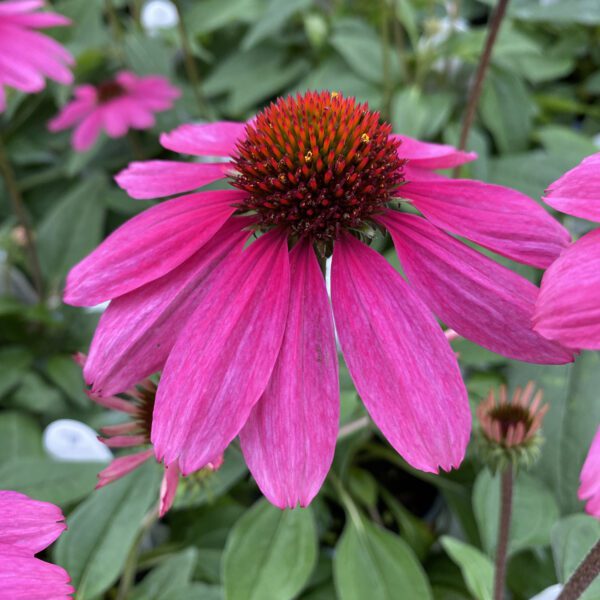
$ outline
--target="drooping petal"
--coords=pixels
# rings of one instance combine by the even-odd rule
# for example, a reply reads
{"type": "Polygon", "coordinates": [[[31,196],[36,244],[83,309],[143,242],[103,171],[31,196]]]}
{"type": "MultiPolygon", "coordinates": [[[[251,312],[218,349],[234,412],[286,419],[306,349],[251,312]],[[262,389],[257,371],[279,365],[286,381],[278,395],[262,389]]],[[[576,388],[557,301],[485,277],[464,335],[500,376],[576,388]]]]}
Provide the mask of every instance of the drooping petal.
{"type": "Polygon", "coordinates": [[[24,14],[25,13],[31,12],[44,6],[44,0],[8,0],[0,3],[0,15],[3,16],[24,14]]]}
{"type": "Polygon", "coordinates": [[[545,202],[557,210],[562,212],[593,221],[600,222],[600,152],[586,158],[577,166],[566,173],[549,187],[544,198],[545,202]]]}
{"type": "Polygon", "coordinates": [[[600,427],[599,427],[593,440],[581,472],[580,478],[581,484],[578,493],[579,500],[587,501],[586,507],[586,511],[590,514],[600,519],[600,427]]]}
{"type": "Polygon", "coordinates": [[[237,141],[245,134],[245,123],[221,121],[202,125],[196,124],[189,124],[183,125],[168,133],[160,135],[160,142],[162,146],[170,150],[184,154],[210,156],[231,156],[235,151],[237,141]]]}
{"type": "Polygon", "coordinates": [[[0,544],[0,598],[8,600],[69,600],[74,589],[70,584],[70,577],[62,567],[48,563],[33,557],[17,547],[0,544]]]}
{"type": "Polygon", "coordinates": [[[412,200],[414,205],[430,221],[440,228],[465,237],[504,256],[520,262],[542,268],[547,268],[570,242],[569,232],[533,200],[521,193],[504,187],[471,180],[436,179],[409,181],[398,190],[401,196],[412,200]]]}
{"type": "Polygon", "coordinates": [[[152,207],[134,217],[116,230],[97,248],[69,272],[65,294],[65,302],[76,306],[92,306],[109,299],[120,296],[162,276],[178,266],[211,239],[235,210],[234,204],[244,195],[240,192],[227,190],[196,193],[176,198],[152,207]]]}
{"type": "Polygon", "coordinates": [[[514,359],[543,364],[562,364],[573,360],[572,352],[544,338],[533,330],[531,324],[538,288],[524,278],[479,253],[441,231],[420,217],[388,211],[380,220],[390,231],[404,271],[412,287],[437,316],[448,326],[464,337],[493,351],[514,359]]]}
{"type": "Polygon", "coordinates": [[[25,27],[37,29],[48,28],[60,26],[67,26],[73,22],[68,18],[56,13],[48,12],[25,14],[16,14],[7,15],[0,12],[0,16],[3,22],[5,22],[22,27],[25,27]]]}
{"type": "Polygon", "coordinates": [[[222,272],[219,280],[214,282],[210,294],[204,297],[186,324],[167,360],[157,394],[152,427],[152,439],[158,459],[170,464],[179,458],[179,467],[184,475],[203,467],[223,451],[244,425],[252,408],[263,392],[271,375],[282,341],[289,302],[289,266],[287,240],[280,232],[274,231],[259,238],[222,272]]]}
{"type": "Polygon", "coordinates": [[[116,182],[132,197],[138,199],[146,199],[162,197],[189,191],[203,186],[224,177],[226,169],[229,167],[228,163],[188,163],[172,161],[154,160],[141,162],[133,162],[115,177],[116,182]]]}
{"type": "Polygon", "coordinates": [[[66,528],[64,517],[60,508],[50,503],[34,500],[21,493],[10,491],[0,491],[0,544],[12,545],[22,549],[30,551],[32,555],[44,549],[57,539],[66,528]]]}
{"type": "Polygon", "coordinates": [[[332,266],[332,300],[336,326],[341,347],[355,385],[372,418],[393,447],[414,467],[426,471],[437,472],[439,467],[445,470],[458,466],[463,458],[470,434],[471,418],[466,392],[455,356],[442,330],[424,304],[385,259],[347,233],[336,241],[332,266]]]}
{"type": "Polygon", "coordinates": [[[109,466],[102,470],[98,475],[98,481],[96,488],[100,488],[124,476],[134,470],[146,461],[151,458],[153,454],[153,449],[131,454],[114,459],[109,466]]]}
{"type": "Polygon", "coordinates": [[[444,169],[456,167],[476,159],[478,155],[474,152],[468,152],[459,150],[452,146],[443,144],[423,142],[410,137],[398,134],[393,134],[391,138],[402,141],[398,149],[398,154],[401,158],[408,159],[411,166],[429,169],[444,169]]]}
{"type": "Polygon", "coordinates": [[[175,499],[176,494],[179,481],[180,471],[176,462],[168,466],[165,466],[163,478],[161,484],[159,506],[159,516],[162,518],[172,506],[175,499]]]}
{"type": "Polygon", "coordinates": [[[91,386],[95,394],[107,395],[121,392],[163,367],[179,333],[202,299],[210,292],[213,282],[229,257],[240,252],[250,234],[242,229],[249,223],[248,219],[235,217],[225,224],[215,237],[182,264],[166,275],[112,301],[102,316],[96,329],[84,371],[85,382],[91,386]]]}
{"type": "Polygon", "coordinates": [[[283,343],[272,376],[264,393],[253,409],[240,437],[247,464],[263,493],[274,504],[282,508],[308,505],[321,487],[333,459],[339,422],[339,395],[337,357],[331,309],[323,275],[311,244],[301,240],[290,254],[290,304],[283,343]]]}
{"type": "Polygon", "coordinates": [[[102,125],[102,115],[100,111],[94,110],[79,123],[75,129],[72,136],[72,144],[74,149],[79,152],[83,152],[91,148],[100,134],[102,125]]]}
{"type": "Polygon", "coordinates": [[[600,228],[587,234],[566,250],[544,274],[534,317],[534,329],[545,337],[558,341],[570,347],[600,350],[600,228]]]}
{"type": "Polygon", "coordinates": [[[94,110],[94,106],[93,101],[80,99],[77,99],[67,104],[58,115],[49,121],[48,126],[49,131],[54,132],[61,131],[70,127],[84,118],[94,110]]]}

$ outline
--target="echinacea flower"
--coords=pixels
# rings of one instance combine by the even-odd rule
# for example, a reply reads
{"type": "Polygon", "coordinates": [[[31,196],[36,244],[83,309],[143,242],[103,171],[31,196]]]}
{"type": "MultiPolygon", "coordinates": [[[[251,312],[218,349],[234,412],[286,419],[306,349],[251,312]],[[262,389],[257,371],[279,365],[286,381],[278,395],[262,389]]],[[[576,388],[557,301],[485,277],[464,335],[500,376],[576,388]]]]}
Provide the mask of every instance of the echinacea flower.
{"type": "Polygon", "coordinates": [[[581,484],[578,491],[579,500],[586,501],[586,511],[587,513],[600,519],[600,427],[599,427],[593,440],[580,475],[580,480],[581,484]]]}
{"type": "Polygon", "coordinates": [[[74,58],[65,48],[49,37],[41,34],[35,30],[68,25],[72,22],[62,15],[50,12],[35,12],[44,5],[44,0],[0,0],[0,113],[5,109],[5,95],[3,86],[9,86],[26,93],[40,92],[45,86],[45,77],[66,85],[72,83],[74,77],[68,67],[74,64],[74,58]]]}
{"type": "MultiPolygon", "coordinates": [[[[98,396],[87,389],[87,396],[96,403],[106,408],[124,413],[129,416],[129,420],[123,423],[104,427],[100,430],[106,437],[98,438],[110,448],[126,448],[143,447],[143,449],[114,459],[109,466],[99,473],[97,488],[102,487],[126,475],[155,456],[151,445],[150,436],[157,386],[152,380],[146,379],[138,383],[125,393],[106,397],[98,396]]],[[[160,491],[159,506],[159,516],[163,517],[171,507],[175,499],[180,473],[177,463],[165,467],[160,491]]],[[[204,467],[210,470],[218,470],[224,459],[221,453],[204,467]]],[[[84,355],[80,354],[74,358],[82,367],[86,360],[84,355]]]]}
{"type": "Polygon", "coordinates": [[[539,389],[534,395],[535,385],[531,380],[523,389],[517,386],[510,400],[505,386],[501,384],[497,400],[494,390],[491,390],[486,400],[477,406],[477,418],[480,426],[479,445],[482,460],[494,470],[502,470],[509,465],[528,467],[536,461],[539,456],[541,441],[540,430],[543,418],[550,407],[546,404],[542,405],[543,391],[539,389]]]}
{"type": "MultiPolygon", "coordinates": [[[[565,250],[544,274],[534,317],[534,328],[544,336],[570,347],[600,350],[600,227],[586,234],[565,250]]],[[[566,173],[549,187],[545,194],[544,201],[558,211],[600,223],[600,152],[584,159],[578,166],[566,173]]]]}
{"type": "Polygon", "coordinates": [[[149,129],[155,124],[155,113],[170,109],[180,94],[179,90],[170,84],[164,77],[156,75],[140,77],[130,72],[122,71],[113,79],[96,86],[87,84],[76,87],[74,100],[67,104],[57,116],[48,123],[49,130],[55,132],[76,126],[72,136],[72,147],[79,152],[91,148],[103,129],[112,139],[122,137],[131,129],[149,129]]]}
{"type": "Polygon", "coordinates": [[[154,206],[119,228],[69,273],[64,301],[77,306],[112,300],[98,326],[83,375],[96,394],[104,396],[162,368],[153,419],[152,437],[157,457],[187,473],[203,466],[239,435],[247,464],[267,498],[280,507],[307,505],[320,488],[332,461],[338,428],[339,394],[334,318],[341,349],[357,389],[373,420],[395,449],[415,468],[434,472],[460,464],[469,438],[471,418],[466,393],[455,356],[433,313],[457,333],[513,358],[557,364],[571,360],[571,353],[530,330],[537,287],[443,231],[462,235],[511,258],[543,267],[549,265],[568,242],[568,233],[532,200],[513,190],[468,180],[451,180],[431,172],[471,161],[475,155],[397,135],[365,105],[336,93],[320,92],[277,100],[249,123],[220,122],[207,125],[185,125],[160,138],[164,148],[188,154],[228,157],[233,162],[191,163],[158,160],[133,163],[116,180],[135,198],[150,198],[186,192],[228,176],[232,189],[191,193],[154,206]],[[408,283],[382,256],[368,246],[374,235],[385,228],[391,233],[408,283]],[[323,276],[325,260],[332,255],[330,300],[323,276]],[[420,210],[423,216],[400,211],[401,205],[420,210]]]}
{"type": "Polygon", "coordinates": [[[45,562],[35,557],[35,554],[43,550],[55,541],[66,528],[63,515],[60,508],[50,503],[34,500],[21,493],[10,491],[0,491],[0,598],[14,600],[67,600],[74,591],[68,574],[62,567],[45,562]]]}

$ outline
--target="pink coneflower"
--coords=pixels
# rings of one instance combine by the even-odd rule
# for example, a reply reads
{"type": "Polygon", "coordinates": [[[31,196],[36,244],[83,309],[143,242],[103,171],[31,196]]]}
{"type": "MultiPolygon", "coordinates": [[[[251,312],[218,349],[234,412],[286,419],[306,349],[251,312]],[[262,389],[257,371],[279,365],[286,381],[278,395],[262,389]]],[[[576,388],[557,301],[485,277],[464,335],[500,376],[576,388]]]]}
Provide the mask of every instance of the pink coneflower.
{"type": "MultiPolygon", "coordinates": [[[[534,317],[534,328],[546,337],[572,347],[600,350],[600,227],[585,235],[561,254],[544,275],[534,317]]],[[[566,173],[549,187],[544,198],[545,202],[554,208],[568,214],[600,223],[600,152],[587,158],[579,165],[566,173]]]]}
{"type": "Polygon", "coordinates": [[[68,574],[62,567],[45,562],[33,556],[54,542],[66,528],[60,508],[50,503],[33,500],[25,495],[14,491],[0,491],[0,598],[14,600],[66,600],[74,591],[68,574]]]}
{"type": "Polygon", "coordinates": [[[5,109],[5,96],[3,86],[9,86],[26,93],[40,92],[45,86],[45,78],[47,77],[63,84],[72,84],[73,78],[68,66],[75,64],[72,55],[62,46],[52,39],[35,31],[39,29],[69,25],[71,21],[59,14],[48,12],[34,12],[45,4],[43,0],[0,1],[0,113],[5,109]]]}
{"type": "Polygon", "coordinates": [[[69,274],[64,301],[76,305],[91,305],[111,299],[93,340],[84,376],[97,394],[105,395],[162,368],[151,435],[158,457],[187,473],[206,464],[240,434],[245,459],[264,494],[278,506],[306,505],[314,497],[329,469],[335,447],[339,412],[338,371],[333,316],[345,360],[366,408],[392,446],[414,467],[432,472],[460,464],[469,438],[471,418],[465,390],[455,356],[433,313],[460,334],[505,355],[531,361],[558,363],[570,361],[572,353],[532,332],[530,322],[538,290],[534,285],[445,233],[443,229],[468,237],[503,254],[534,265],[547,266],[568,242],[568,233],[531,199],[506,188],[465,180],[450,180],[432,173],[431,169],[449,168],[473,159],[473,154],[396,135],[367,106],[335,93],[323,92],[277,100],[248,124],[227,122],[183,126],[160,138],[165,148],[189,154],[230,157],[233,162],[203,164],[166,161],[135,162],[116,179],[133,197],[148,198],[185,192],[226,176],[235,189],[192,193],[152,207],[118,229],[69,274]],[[379,229],[390,231],[409,283],[368,244],[379,229]],[[331,300],[328,296],[323,275],[325,259],[332,255],[331,300]],[[402,206],[418,209],[426,218],[400,211],[402,206]],[[244,249],[252,231],[257,239],[244,249]]]}
{"type": "Polygon", "coordinates": [[[139,77],[130,72],[122,71],[113,79],[96,86],[87,84],[79,86],[75,89],[75,99],[66,105],[58,115],[48,123],[49,129],[54,132],[75,127],[72,138],[72,144],[75,150],[84,151],[91,148],[103,129],[110,137],[117,138],[125,136],[129,129],[149,129],[155,124],[154,114],[171,108],[175,100],[180,96],[180,92],[163,77],[155,75],[143,77],[139,77]]]}
{"type": "Polygon", "coordinates": [[[599,427],[594,438],[580,475],[580,480],[581,484],[578,491],[579,500],[586,501],[586,512],[593,516],[600,519],[600,427],[599,427]]]}
{"type": "MultiPolygon", "coordinates": [[[[151,445],[150,436],[157,385],[149,379],[145,379],[123,394],[103,397],[87,391],[88,397],[101,406],[129,415],[130,420],[120,424],[104,427],[101,430],[105,437],[98,438],[111,448],[126,448],[143,447],[142,450],[114,459],[109,466],[99,473],[97,488],[109,484],[131,472],[155,456],[151,445]]],[[[174,502],[179,480],[180,472],[176,462],[165,468],[160,492],[159,507],[159,516],[164,516],[174,502]]],[[[205,468],[216,471],[223,463],[223,456],[218,454],[205,468]]],[[[85,365],[85,357],[81,354],[76,357],[78,364],[85,365]]]]}

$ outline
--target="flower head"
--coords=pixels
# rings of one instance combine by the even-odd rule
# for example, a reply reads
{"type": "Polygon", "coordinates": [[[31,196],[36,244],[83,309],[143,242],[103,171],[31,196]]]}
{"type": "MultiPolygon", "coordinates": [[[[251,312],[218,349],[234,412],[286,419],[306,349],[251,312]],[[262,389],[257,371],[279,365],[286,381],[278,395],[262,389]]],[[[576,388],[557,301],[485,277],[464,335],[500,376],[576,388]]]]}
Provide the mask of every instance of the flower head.
{"type": "Polygon", "coordinates": [[[0,113],[5,109],[5,95],[3,86],[10,86],[26,93],[40,92],[45,86],[45,76],[65,85],[72,83],[73,76],[68,67],[74,64],[73,56],[62,46],[47,36],[41,34],[35,30],[40,29],[69,25],[70,20],[58,14],[50,12],[35,12],[44,5],[43,0],[0,0],[0,55],[3,59],[0,63],[0,113]]]}
{"type": "Polygon", "coordinates": [[[538,457],[542,439],[539,432],[543,418],[549,408],[547,404],[542,405],[543,391],[539,390],[534,394],[535,386],[534,382],[529,382],[524,389],[517,387],[513,393],[512,400],[508,398],[506,386],[500,386],[497,401],[494,389],[490,391],[488,398],[477,407],[477,416],[480,427],[480,448],[483,460],[494,470],[502,470],[508,465],[530,466],[538,457]]]}
{"type": "MultiPolygon", "coordinates": [[[[146,379],[122,394],[106,397],[98,396],[87,389],[86,393],[94,402],[106,408],[124,413],[129,417],[128,421],[115,425],[103,427],[101,430],[105,437],[98,438],[110,448],[124,448],[143,447],[143,449],[114,459],[109,466],[99,473],[97,488],[102,487],[126,475],[154,456],[154,451],[151,446],[150,434],[157,386],[152,380],[146,379]]],[[[171,507],[174,501],[179,480],[180,471],[176,464],[166,465],[160,492],[159,514],[162,518],[171,507]]],[[[205,466],[205,471],[213,471],[219,469],[223,461],[221,454],[205,466]]],[[[78,363],[85,364],[85,356],[80,354],[75,357],[78,363]]]]}
{"type": "Polygon", "coordinates": [[[180,96],[179,90],[171,85],[165,78],[156,75],[141,77],[129,72],[121,71],[115,78],[94,86],[86,84],[75,88],[75,99],[68,103],[56,117],[50,121],[48,126],[51,131],[60,131],[75,126],[72,143],[75,150],[82,151],[89,149],[103,130],[111,137],[116,138],[124,136],[129,129],[149,129],[155,124],[154,114],[171,108],[175,99],[180,96]]]}
{"type": "MultiPolygon", "coordinates": [[[[544,274],[534,317],[534,328],[546,337],[571,347],[600,350],[600,312],[598,299],[600,294],[600,227],[584,236],[565,250],[544,274]]],[[[548,188],[544,200],[551,206],[565,213],[600,223],[600,152],[583,160],[581,164],[566,173],[548,188]]]]}
{"type": "Polygon", "coordinates": [[[1,490],[0,495],[0,598],[43,600],[51,598],[67,600],[74,591],[69,576],[63,568],[37,559],[34,555],[43,550],[55,541],[66,528],[63,515],[59,507],[49,503],[34,500],[21,493],[1,490]]]}
{"type": "Polygon", "coordinates": [[[69,274],[64,301],[79,306],[111,300],[96,332],[83,375],[100,397],[126,388],[151,373],[162,370],[153,416],[151,439],[158,457],[188,473],[209,463],[239,434],[247,464],[265,495],[278,506],[305,506],[314,497],[328,472],[335,448],[339,415],[338,363],[333,317],[344,356],[357,389],[370,414],[390,443],[414,467],[428,471],[447,470],[461,463],[470,433],[470,410],[456,358],[434,314],[460,335],[516,359],[558,364],[572,359],[572,353],[530,330],[537,287],[443,231],[458,234],[521,262],[546,267],[568,243],[568,233],[532,200],[513,190],[468,180],[451,180],[432,172],[474,160],[474,154],[393,134],[367,106],[334,92],[318,92],[277,101],[248,123],[219,122],[206,125],[185,125],[160,138],[165,148],[182,153],[225,157],[222,163],[154,161],[132,163],[116,180],[135,198],[150,198],[190,191],[225,177],[232,186],[225,190],[193,192],[154,206],[119,228],[69,274]],[[385,231],[391,235],[410,286],[368,243],[385,231]],[[324,258],[332,257],[330,298],[323,277],[324,258]],[[410,202],[411,214],[402,210],[410,202]]]}
{"type": "Polygon", "coordinates": [[[581,484],[578,491],[579,500],[586,501],[586,512],[593,516],[600,519],[600,427],[599,427],[593,440],[589,451],[581,472],[580,478],[581,484]]]}

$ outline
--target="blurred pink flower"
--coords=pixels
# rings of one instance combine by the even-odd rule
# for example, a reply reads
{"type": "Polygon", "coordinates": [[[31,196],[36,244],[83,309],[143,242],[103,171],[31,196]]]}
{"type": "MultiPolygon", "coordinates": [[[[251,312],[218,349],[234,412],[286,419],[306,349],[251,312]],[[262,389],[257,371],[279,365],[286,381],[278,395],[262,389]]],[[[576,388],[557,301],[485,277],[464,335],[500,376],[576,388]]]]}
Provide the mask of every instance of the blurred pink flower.
{"type": "Polygon", "coordinates": [[[579,500],[586,501],[586,512],[600,519],[600,427],[599,427],[593,440],[591,446],[580,475],[581,484],[578,492],[579,500]]]}
{"type": "Polygon", "coordinates": [[[63,515],[59,507],[49,503],[34,500],[23,494],[12,491],[0,491],[0,598],[15,600],[60,600],[69,598],[74,591],[68,574],[62,567],[42,561],[33,556],[54,542],[66,528],[63,515]]]}
{"type": "Polygon", "coordinates": [[[124,137],[129,129],[149,129],[155,124],[154,113],[161,112],[170,109],[176,99],[180,96],[180,92],[163,77],[155,75],[142,77],[122,70],[116,77],[97,86],[87,84],[76,87],[74,100],[67,104],[57,116],[49,122],[48,127],[53,133],[76,126],[72,138],[73,148],[78,151],[85,151],[93,145],[103,129],[112,138],[124,137]]]}
{"type": "MultiPolygon", "coordinates": [[[[571,347],[600,350],[600,228],[588,233],[565,250],[544,275],[534,317],[534,328],[546,337],[571,347]]],[[[549,187],[544,198],[547,204],[565,213],[600,223],[600,152],[584,159],[578,166],[566,173],[549,187]]]]}
{"type": "Polygon", "coordinates": [[[74,58],[65,48],[49,37],[34,30],[69,25],[71,21],[61,15],[50,12],[34,12],[45,4],[43,0],[0,0],[0,113],[5,109],[5,96],[3,86],[7,85],[27,93],[40,92],[45,86],[45,76],[63,84],[71,84],[74,78],[68,67],[74,64],[74,58]]]}
{"type": "Polygon", "coordinates": [[[568,232],[531,199],[515,191],[470,180],[451,180],[434,173],[475,159],[474,154],[397,135],[367,107],[337,93],[323,92],[277,100],[249,123],[220,122],[207,125],[185,125],[160,138],[164,148],[187,154],[231,157],[234,162],[192,163],[159,160],[132,163],[116,180],[134,198],[151,198],[189,191],[226,176],[237,190],[195,192],[152,207],[118,229],[69,273],[64,301],[74,305],[92,305],[112,299],[97,328],[84,374],[95,393],[105,396],[163,368],[154,414],[152,438],[158,457],[187,473],[205,465],[239,434],[246,460],[263,493],[277,506],[307,505],[316,494],[329,469],[335,448],[339,415],[338,371],[333,316],[343,354],[355,385],[372,418],[395,449],[414,467],[427,471],[448,470],[461,462],[470,434],[471,414],[456,358],[434,314],[458,334],[513,358],[544,363],[563,363],[572,360],[572,353],[532,332],[530,324],[538,289],[531,283],[444,232],[451,231],[516,260],[545,268],[569,242],[568,232]],[[408,284],[385,258],[366,245],[378,229],[385,228],[392,234],[408,284]],[[332,256],[331,299],[327,295],[323,272],[325,257],[332,256]],[[400,212],[398,196],[424,216],[400,212]],[[252,231],[261,236],[245,248],[252,231]]]}
{"type": "MultiPolygon", "coordinates": [[[[106,437],[98,438],[111,448],[131,448],[144,445],[142,450],[114,459],[109,466],[99,473],[98,489],[126,475],[154,456],[154,452],[151,446],[150,436],[157,386],[150,379],[146,379],[119,396],[99,397],[88,390],[87,395],[96,403],[106,408],[127,414],[131,419],[123,423],[102,428],[102,432],[106,437]]],[[[160,518],[170,509],[174,501],[179,480],[180,471],[176,463],[165,467],[160,493],[159,514],[160,518]]],[[[222,464],[223,460],[222,453],[205,466],[211,470],[218,470],[222,464]]],[[[85,363],[86,357],[80,353],[75,358],[82,367],[85,363]]]]}

